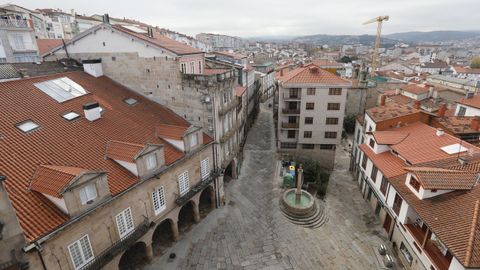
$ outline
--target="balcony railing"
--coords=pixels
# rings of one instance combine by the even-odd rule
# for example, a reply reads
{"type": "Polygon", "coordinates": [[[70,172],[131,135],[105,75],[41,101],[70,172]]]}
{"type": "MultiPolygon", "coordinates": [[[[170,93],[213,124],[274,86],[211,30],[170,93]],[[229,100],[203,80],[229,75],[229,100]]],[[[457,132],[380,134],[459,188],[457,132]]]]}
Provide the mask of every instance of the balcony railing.
{"type": "Polygon", "coordinates": [[[283,93],[283,99],[286,100],[300,100],[301,98],[300,94],[293,94],[287,93],[283,93]]]}
{"type": "Polygon", "coordinates": [[[146,217],[144,217],[144,221],[136,227],[134,231],[133,231],[128,235],[121,239],[115,243],[110,247],[99,254],[95,256],[95,258],[83,267],[81,268],[82,270],[86,269],[90,270],[91,269],[100,269],[111,261],[116,256],[122,252],[126,250],[132,245],[148,231],[150,223],[146,217]]]}
{"type": "Polygon", "coordinates": [[[283,110],[282,108],[282,113],[285,114],[300,114],[300,109],[290,109],[284,108],[283,110]]]}
{"type": "Polygon", "coordinates": [[[0,19],[0,27],[4,27],[21,28],[30,28],[30,26],[27,20],[9,19],[0,19]]]}
{"type": "Polygon", "coordinates": [[[177,197],[175,201],[176,204],[180,206],[184,205],[187,202],[194,196],[205,188],[211,183],[212,183],[214,179],[218,176],[218,172],[214,171],[211,171],[209,176],[205,179],[201,180],[187,192],[185,194],[181,195],[175,194],[177,197]]]}
{"type": "Polygon", "coordinates": [[[238,71],[235,69],[231,69],[233,70],[229,70],[222,73],[212,74],[190,74],[182,73],[182,78],[186,80],[192,80],[202,84],[210,85],[219,82],[227,81],[228,80],[233,79],[238,76],[238,71]]]}
{"type": "Polygon", "coordinates": [[[299,123],[294,123],[282,122],[281,124],[282,128],[289,128],[287,129],[295,128],[299,128],[299,123]]]}

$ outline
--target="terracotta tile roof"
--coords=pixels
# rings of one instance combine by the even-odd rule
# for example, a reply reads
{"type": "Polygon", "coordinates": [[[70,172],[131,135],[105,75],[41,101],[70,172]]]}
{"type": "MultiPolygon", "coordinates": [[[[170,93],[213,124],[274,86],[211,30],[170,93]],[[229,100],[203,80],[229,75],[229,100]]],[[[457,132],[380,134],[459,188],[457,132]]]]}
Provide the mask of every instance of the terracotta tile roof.
{"type": "Polygon", "coordinates": [[[466,99],[462,99],[458,101],[457,102],[457,103],[472,107],[479,109],[480,109],[480,95],[476,94],[478,95],[474,95],[472,98],[466,99]]]}
{"type": "MultiPolygon", "coordinates": [[[[2,112],[0,119],[0,149],[2,149],[2,160],[0,170],[7,178],[5,185],[26,237],[30,241],[66,222],[69,218],[44,196],[29,189],[32,177],[41,164],[53,164],[57,166],[78,167],[93,171],[107,171],[110,192],[115,196],[139,180],[111,159],[105,159],[105,151],[108,142],[113,140],[145,145],[147,142],[164,145],[166,165],[169,165],[183,157],[183,153],[156,135],[156,127],[160,125],[180,126],[185,130],[191,125],[172,111],[129,90],[105,76],[95,78],[83,72],[70,72],[0,83],[0,105],[2,112]],[[90,93],[65,102],[59,103],[35,87],[35,83],[65,76],[79,84],[90,93]],[[101,119],[91,122],[83,117],[83,105],[93,101],[98,102],[104,109],[101,119]],[[17,129],[15,125],[29,119],[40,125],[39,129],[26,134],[17,129]],[[72,111],[82,115],[79,119],[68,121],[61,117],[61,113],[72,111]],[[137,99],[138,103],[133,106],[127,105],[123,100],[130,97],[137,99]]],[[[212,139],[204,135],[204,142],[212,139]]]]}
{"type": "Polygon", "coordinates": [[[387,145],[391,145],[400,143],[403,140],[410,134],[408,133],[399,132],[393,131],[377,131],[372,133],[375,140],[378,144],[387,145]]]}
{"type": "Polygon", "coordinates": [[[297,68],[277,78],[283,83],[286,84],[314,84],[335,85],[349,87],[351,86],[351,82],[343,79],[329,72],[324,70],[317,66],[313,64],[309,64],[305,66],[297,68]]]}
{"type": "Polygon", "coordinates": [[[414,99],[408,97],[400,94],[399,95],[395,95],[389,96],[387,97],[388,101],[394,102],[400,104],[407,105],[414,101],[414,99]]]}
{"type": "Polygon", "coordinates": [[[441,150],[441,147],[443,147],[459,143],[462,143],[462,146],[468,149],[477,149],[476,147],[449,134],[445,133],[441,136],[436,136],[436,129],[420,122],[416,122],[402,127],[390,129],[393,131],[404,133],[410,133],[407,137],[399,143],[391,146],[391,148],[400,154],[404,158],[412,164],[415,164],[448,158],[452,156],[441,150]]]}
{"type": "Polygon", "coordinates": [[[242,85],[239,85],[235,86],[235,93],[237,97],[241,97],[245,92],[246,91],[246,87],[240,86],[242,85]]]}
{"type": "Polygon", "coordinates": [[[470,190],[476,182],[479,173],[473,172],[460,170],[446,169],[442,168],[424,167],[410,167],[405,170],[413,173],[421,184],[423,188],[427,189],[450,190],[470,190]]]}
{"type": "Polygon", "coordinates": [[[402,104],[394,103],[387,103],[383,106],[379,106],[366,110],[367,115],[375,122],[380,122],[386,120],[392,119],[398,117],[413,114],[419,112],[419,110],[402,104]]]}
{"type": "Polygon", "coordinates": [[[467,67],[460,66],[456,65],[458,66],[453,66],[453,67],[457,73],[470,74],[480,74],[480,68],[471,68],[467,66],[467,67]]]}
{"type": "Polygon", "coordinates": [[[441,118],[439,117],[434,119],[443,127],[443,128],[450,131],[455,134],[476,133],[480,133],[480,130],[472,129],[471,122],[472,124],[472,120],[474,120],[478,117],[474,116],[450,116],[441,118]]]}
{"type": "Polygon", "coordinates": [[[203,71],[203,75],[213,75],[225,73],[229,71],[229,69],[209,69],[205,68],[203,71]]]}
{"type": "Polygon", "coordinates": [[[156,29],[154,29],[153,34],[153,38],[148,37],[146,34],[134,32],[120,25],[112,25],[113,28],[120,31],[136,37],[142,40],[146,41],[170,51],[178,55],[193,54],[204,53],[197,49],[185,44],[171,39],[158,33],[156,29]]]}
{"type": "MultiPolygon", "coordinates": [[[[63,43],[62,39],[37,39],[36,41],[38,46],[39,54],[42,55],[59,46],[63,44],[63,43]]],[[[69,40],[67,39],[64,41],[66,42],[69,40]]]]}
{"type": "Polygon", "coordinates": [[[405,174],[404,166],[406,166],[405,162],[388,151],[377,154],[366,144],[361,144],[359,147],[363,152],[373,163],[382,173],[386,178],[389,178],[405,174]]]}
{"type": "Polygon", "coordinates": [[[40,165],[34,175],[29,189],[39,192],[58,198],[61,198],[60,194],[65,187],[75,178],[79,176],[88,170],[80,168],[63,166],[40,165]]]}
{"type": "Polygon", "coordinates": [[[145,145],[125,142],[112,140],[107,143],[106,153],[106,157],[111,159],[123,161],[133,163],[135,162],[135,157],[139,152],[145,148],[145,145]]]}
{"type": "Polygon", "coordinates": [[[429,92],[429,88],[427,86],[423,86],[416,84],[410,83],[412,84],[408,84],[401,87],[402,90],[407,92],[412,93],[417,95],[427,93],[429,92]]]}
{"type": "Polygon", "coordinates": [[[183,140],[183,137],[188,128],[188,127],[181,126],[177,126],[165,124],[161,124],[156,126],[156,133],[158,137],[163,138],[177,140],[183,140]]]}

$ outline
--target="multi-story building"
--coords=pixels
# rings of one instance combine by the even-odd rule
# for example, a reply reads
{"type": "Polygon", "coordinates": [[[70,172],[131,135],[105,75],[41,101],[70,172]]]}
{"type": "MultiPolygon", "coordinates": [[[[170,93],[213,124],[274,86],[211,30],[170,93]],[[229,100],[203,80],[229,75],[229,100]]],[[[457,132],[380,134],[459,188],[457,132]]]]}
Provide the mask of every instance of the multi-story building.
{"type": "Polygon", "coordinates": [[[201,127],[193,125],[167,108],[140,95],[103,75],[100,62],[91,61],[84,64],[85,71],[68,72],[11,81],[1,83],[0,102],[3,117],[0,118],[2,159],[0,170],[5,177],[0,177],[0,219],[6,226],[2,228],[0,242],[0,266],[8,266],[17,261],[29,263],[29,269],[133,269],[162,252],[219,202],[219,184],[213,164],[214,158],[213,140],[203,132],[201,127]],[[22,233],[19,238],[18,224],[22,233]],[[11,212],[10,202],[15,211],[11,212]]]}
{"type": "Polygon", "coordinates": [[[241,124],[238,120],[235,111],[238,101],[235,96],[234,87],[237,78],[235,70],[229,69],[209,69],[205,67],[204,52],[179,42],[170,39],[158,33],[156,29],[151,27],[145,28],[104,23],[85,31],[66,43],[65,50],[63,46],[59,46],[43,56],[46,61],[65,58],[68,51],[68,56],[79,61],[91,59],[100,59],[104,74],[125,86],[169,108],[195,125],[203,127],[205,131],[215,139],[216,159],[218,166],[223,168],[228,176],[235,178],[238,170],[237,165],[237,156],[239,149],[238,131],[241,124]]]}
{"type": "Polygon", "coordinates": [[[480,269],[480,261],[477,255],[480,251],[480,246],[477,240],[479,211],[480,207],[478,182],[480,149],[449,134],[440,129],[433,128],[424,123],[429,116],[417,110],[392,104],[366,110],[362,124],[357,124],[355,140],[357,146],[354,150],[354,158],[360,190],[379,218],[395,250],[406,269],[434,269],[439,270],[480,269]]]}
{"type": "Polygon", "coordinates": [[[58,9],[36,9],[43,17],[43,22],[42,22],[45,26],[46,32],[46,36],[41,36],[42,38],[65,39],[71,39],[74,35],[78,33],[77,31],[74,12],[72,11],[73,14],[70,14],[58,9]]]}
{"type": "Polygon", "coordinates": [[[279,75],[278,79],[279,83],[278,98],[278,118],[277,131],[279,152],[305,156],[317,159],[326,167],[333,168],[335,146],[341,142],[342,129],[346,100],[347,88],[351,86],[350,82],[320,68],[314,64],[310,64],[279,75]]]}
{"type": "Polygon", "coordinates": [[[462,99],[457,101],[457,105],[455,111],[455,116],[480,116],[480,95],[476,95],[472,92],[466,94],[465,98],[462,99]]]}
{"type": "Polygon", "coordinates": [[[39,61],[37,43],[36,45],[35,35],[31,12],[28,10],[18,6],[10,4],[0,6],[0,62],[34,62],[39,61]]]}
{"type": "Polygon", "coordinates": [[[242,38],[224,35],[208,33],[201,33],[196,35],[196,39],[211,47],[215,51],[225,51],[234,50],[243,47],[246,43],[242,38]]]}

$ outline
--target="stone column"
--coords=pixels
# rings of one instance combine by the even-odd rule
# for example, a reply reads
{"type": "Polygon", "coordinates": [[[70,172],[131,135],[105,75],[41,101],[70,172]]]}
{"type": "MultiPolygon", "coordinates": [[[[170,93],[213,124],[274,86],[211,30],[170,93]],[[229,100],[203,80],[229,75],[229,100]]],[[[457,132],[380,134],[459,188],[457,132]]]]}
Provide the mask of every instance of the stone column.
{"type": "Polygon", "coordinates": [[[178,222],[176,222],[172,221],[171,223],[171,227],[173,235],[173,241],[176,242],[178,241],[179,237],[178,222]]]}
{"type": "Polygon", "coordinates": [[[200,218],[199,209],[198,203],[194,203],[193,205],[193,209],[194,221],[195,223],[199,223],[200,222],[200,218]]]}
{"type": "Polygon", "coordinates": [[[154,255],[153,257],[153,250],[152,245],[146,245],[146,257],[149,262],[153,259],[154,255]]]}

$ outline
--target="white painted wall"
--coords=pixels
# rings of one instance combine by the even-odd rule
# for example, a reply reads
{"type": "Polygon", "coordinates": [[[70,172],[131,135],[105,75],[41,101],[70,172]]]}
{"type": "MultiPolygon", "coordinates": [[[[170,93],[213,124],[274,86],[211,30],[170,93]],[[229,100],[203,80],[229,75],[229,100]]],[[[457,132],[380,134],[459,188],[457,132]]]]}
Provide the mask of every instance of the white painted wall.
{"type": "Polygon", "coordinates": [[[66,201],[62,198],[58,198],[42,193],[42,194],[59,208],[63,213],[68,214],[68,212],[65,202],[66,201]]]}
{"type": "Polygon", "coordinates": [[[116,162],[129,171],[136,176],[138,176],[138,172],[136,164],[134,163],[127,162],[119,160],[115,160],[116,162]]]}
{"type": "Polygon", "coordinates": [[[459,111],[461,107],[467,108],[464,116],[480,116],[480,109],[468,106],[461,104],[459,104],[456,106],[455,115],[458,116],[459,111]]]}
{"type": "Polygon", "coordinates": [[[165,140],[169,143],[171,144],[179,150],[181,151],[185,151],[184,141],[182,140],[177,140],[162,138],[165,140]]]}

